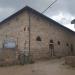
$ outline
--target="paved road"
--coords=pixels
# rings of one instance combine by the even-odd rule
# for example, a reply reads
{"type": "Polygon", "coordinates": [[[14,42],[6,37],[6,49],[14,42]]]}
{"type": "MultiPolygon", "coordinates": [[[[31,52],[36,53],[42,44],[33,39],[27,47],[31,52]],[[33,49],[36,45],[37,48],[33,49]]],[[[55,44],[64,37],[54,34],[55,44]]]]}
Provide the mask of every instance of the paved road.
{"type": "Polygon", "coordinates": [[[33,64],[26,65],[22,66],[18,66],[4,67],[0,68],[0,75],[75,75],[75,68],[72,68],[68,66],[62,64],[64,63],[63,60],[64,59],[54,59],[52,60],[40,61],[33,64]]]}

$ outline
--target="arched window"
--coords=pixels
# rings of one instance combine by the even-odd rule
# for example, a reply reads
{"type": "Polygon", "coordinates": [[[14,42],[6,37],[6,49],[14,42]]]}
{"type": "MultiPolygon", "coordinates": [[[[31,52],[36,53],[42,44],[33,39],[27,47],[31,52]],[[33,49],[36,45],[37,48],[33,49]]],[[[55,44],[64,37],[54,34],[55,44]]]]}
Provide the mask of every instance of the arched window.
{"type": "Polygon", "coordinates": [[[53,43],[53,40],[50,40],[50,43],[53,43]]]}
{"type": "Polygon", "coordinates": [[[39,36],[35,39],[38,41],[42,41],[40,36],[39,36]]]}

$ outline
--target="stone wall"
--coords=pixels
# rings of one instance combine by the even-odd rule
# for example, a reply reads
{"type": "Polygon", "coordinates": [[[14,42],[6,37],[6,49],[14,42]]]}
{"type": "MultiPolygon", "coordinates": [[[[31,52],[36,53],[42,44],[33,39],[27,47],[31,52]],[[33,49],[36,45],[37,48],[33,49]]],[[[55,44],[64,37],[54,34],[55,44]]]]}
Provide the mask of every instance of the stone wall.
{"type": "MultiPolygon", "coordinates": [[[[54,50],[55,56],[62,56],[69,55],[71,47],[70,49],[70,45],[72,44],[72,36],[71,32],[66,30],[62,27],[58,25],[56,25],[56,24],[49,21],[43,17],[35,13],[31,13],[30,18],[30,50],[31,48],[30,52],[33,58],[34,59],[47,58],[51,56],[50,53],[49,47],[50,41],[51,40],[53,40],[54,44],[53,42],[54,46],[54,50]],[[41,39],[41,41],[37,41],[36,38],[39,36],[41,39]],[[60,42],[60,44],[57,43],[60,42]]],[[[29,16],[28,11],[24,10],[26,11],[24,11],[21,13],[13,17],[9,20],[4,23],[1,24],[0,29],[0,48],[4,47],[3,46],[3,44],[4,40],[8,38],[8,39],[12,37],[16,42],[16,43],[18,46],[19,50],[23,50],[24,48],[29,51],[29,16]]]]}
{"type": "Polygon", "coordinates": [[[28,14],[25,10],[24,12],[21,12],[23,13],[18,15],[14,17],[12,17],[9,21],[5,21],[7,22],[1,24],[0,31],[0,36],[1,34],[0,39],[0,48],[2,48],[2,45],[5,39],[13,38],[16,42],[17,45],[18,43],[18,47],[20,50],[25,48],[24,47],[25,40],[27,45],[29,40],[28,38],[29,34],[28,33],[28,29],[27,31],[29,21],[28,20],[28,14]]]}
{"type": "Polygon", "coordinates": [[[69,31],[68,31],[58,25],[58,26],[55,24],[50,22],[46,19],[33,13],[31,15],[31,48],[32,50],[30,51],[35,50],[33,52],[35,60],[37,56],[37,58],[44,57],[50,57],[51,56],[50,53],[51,55],[49,48],[50,39],[51,40],[53,40],[54,44],[53,42],[54,46],[54,52],[56,57],[69,55],[70,53],[70,48],[71,50],[70,46],[72,43],[72,39],[71,41],[72,35],[69,31]],[[40,36],[42,40],[41,42],[40,40],[40,42],[35,39],[39,36],[40,36]],[[60,45],[58,45],[58,40],[60,43],[60,45]]]}

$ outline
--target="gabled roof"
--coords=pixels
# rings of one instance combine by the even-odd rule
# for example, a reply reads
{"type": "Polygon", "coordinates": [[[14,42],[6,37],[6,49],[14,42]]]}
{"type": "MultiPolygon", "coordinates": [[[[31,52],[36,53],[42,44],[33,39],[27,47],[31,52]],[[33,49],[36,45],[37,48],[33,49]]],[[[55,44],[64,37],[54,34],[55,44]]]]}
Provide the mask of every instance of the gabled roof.
{"type": "Polygon", "coordinates": [[[28,10],[32,12],[37,14],[38,15],[42,17],[55,24],[58,25],[63,28],[73,33],[75,33],[75,32],[70,29],[66,27],[61,24],[60,24],[57,22],[48,17],[41,13],[28,6],[25,6],[25,7],[18,11],[14,14],[10,16],[1,22],[0,23],[1,24],[5,23],[14,17],[22,13],[23,11],[28,10]]]}

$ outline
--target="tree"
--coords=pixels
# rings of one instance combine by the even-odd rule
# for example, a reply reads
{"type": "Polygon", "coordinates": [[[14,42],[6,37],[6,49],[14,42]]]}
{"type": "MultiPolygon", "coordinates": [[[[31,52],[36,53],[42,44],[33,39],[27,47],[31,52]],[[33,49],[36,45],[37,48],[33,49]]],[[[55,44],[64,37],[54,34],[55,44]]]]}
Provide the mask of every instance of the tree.
{"type": "Polygon", "coordinates": [[[74,29],[75,27],[75,20],[74,18],[71,22],[71,24],[74,24],[74,29]]]}

